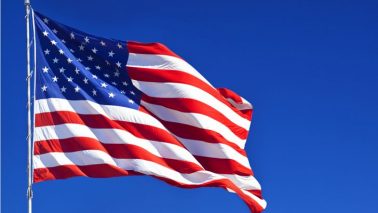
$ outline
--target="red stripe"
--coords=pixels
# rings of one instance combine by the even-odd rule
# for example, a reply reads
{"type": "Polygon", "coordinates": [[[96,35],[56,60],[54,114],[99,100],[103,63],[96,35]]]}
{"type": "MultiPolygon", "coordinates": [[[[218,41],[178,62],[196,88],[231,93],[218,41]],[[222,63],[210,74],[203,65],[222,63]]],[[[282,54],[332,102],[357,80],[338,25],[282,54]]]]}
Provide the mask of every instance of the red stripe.
{"type": "Polygon", "coordinates": [[[35,142],[34,153],[36,155],[52,152],[71,152],[87,150],[99,150],[104,152],[114,158],[123,159],[141,159],[154,162],[170,169],[177,171],[181,173],[191,173],[203,170],[200,166],[194,163],[186,161],[173,159],[163,158],[157,156],[138,146],[130,144],[106,144],[99,141],[91,138],[81,137],[76,137],[72,138],[55,140],[41,141],[35,142]]]}
{"type": "Polygon", "coordinates": [[[180,99],[174,98],[159,98],[151,97],[143,94],[142,100],[149,103],[166,107],[175,110],[188,113],[197,113],[205,115],[218,121],[223,124],[231,131],[237,136],[241,139],[246,139],[248,135],[248,131],[234,123],[225,116],[215,109],[207,104],[193,99],[181,98],[180,99]]]}
{"type": "Polygon", "coordinates": [[[252,120],[253,110],[251,109],[247,109],[245,110],[240,110],[242,113],[246,115],[249,119],[250,120],[252,120]]]}
{"type": "Polygon", "coordinates": [[[180,83],[190,85],[198,88],[208,93],[218,100],[223,103],[239,115],[245,119],[249,119],[249,117],[245,115],[239,110],[233,106],[215,89],[210,86],[206,83],[192,75],[184,72],[178,71],[167,70],[167,71],[156,69],[143,68],[135,67],[127,67],[128,73],[131,79],[139,81],[154,82],[180,83]]]}
{"type": "MultiPolygon", "coordinates": [[[[244,104],[242,98],[236,93],[229,89],[225,88],[217,88],[217,89],[221,95],[227,99],[228,98],[232,99],[235,103],[244,104]]],[[[240,110],[240,112],[244,114],[250,120],[252,120],[252,117],[253,109],[247,109],[243,110],[240,110]]]]}
{"type": "Polygon", "coordinates": [[[263,199],[262,196],[262,191],[260,190],[245,190],[253,194],[261,199],[263,199]]]}
{"type": "Polygon", "coordinates": [[[128,50],[130,53],[145,54],[155,54],[173,56],[178,58],[182,58],[176,54],[169,49],[164,45],[160,43],[143,43],[132,41],[128,41],[127,44],[128,50]]]}
{"type": "Polygon", "coordinates": [[[243,103],[243,102],[240,96],[238,95],[234,92],[226,88],[217,88],[217,89],[223,96],[227,98],[231,98],[233,100],[237,103],[243,103]]]}
{"type": "Polygon", "coordinates": [[[251,169],[243,166],[241,164],[234,160],[226,159],[219,159],[207,157],[199,156],[195,156],[195,157],[201,164],[205,169],[206,170],[211,171],[215,173],[222,174],[235,174],[243,176],[253,176],[253,173],[251,169]]]}
{"type": "Polygon", "coordinates": [[[81,124],[87,126],[91,128],[98,128],[117,129],[124,130],[130,133],[139,138],[150,140],[158,141],[162,141],[173,144],[185,148],[182,144],[167,131],[153,126],[135,123],[131,122],[123,121],[112,120],[102,115],[98,114],[78,114],[74,112],[64,111],[54,111],[56,112],[41,113],[35,114],[35,123],[36,127],[56,125],[68,123],[81,124]]]}
{"type": "Polygon", "coordinates": [[[73,165],[67,165],[54,167],[34,169],[34,178],[33,176],[34,183],[40,182],[48,180],[63,179],[80,176],[84,176],[96,178],[107,178],[121,176],[134,175],[139,174],[133,171],[127,171],[115,166],[106,164],[98,164],[94,165],[87,165],[83,166],[73,165]]]}
{"type": "MultiPolygon", "coordinates": [[[[140,173],[132,171],[127,171],[110,165],[102,164],[98,164],[94,165],[79,166],[75,165],[68,165],[46,168],[34,169],[34,181],[35,183],[47,180],[62,179],[79,176],[84,176],[96,178],[104,178],[120,176],[135,175],[140,175],[140,173]]],[[[162,180],[172,185],[183,188],[215,187],[229,188],[237,193],[247,205],[252,212],[256,213],[260,213],[264,210],[257,202],[247,196],[233,183],[227,179],[223,179],[211,181],[204,184],[197,185],[191,184],[184,184],[170,179],[158,177],[151,175],[158,179],[162,180]]]]}

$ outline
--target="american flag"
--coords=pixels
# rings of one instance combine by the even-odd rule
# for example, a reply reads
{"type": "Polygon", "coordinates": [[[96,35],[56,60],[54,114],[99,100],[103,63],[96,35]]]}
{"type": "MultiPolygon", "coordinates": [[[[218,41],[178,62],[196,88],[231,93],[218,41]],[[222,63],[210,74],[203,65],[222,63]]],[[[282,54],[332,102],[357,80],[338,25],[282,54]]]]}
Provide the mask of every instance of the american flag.
{"type": "Polygon", "coordinates": [[[252,108],[250,103],[229,89],[216,89],[187,62],[160,43],[142,43],[103,38],[85,33],[52,20],[36,12],[34,19],[36,27],[37,45],[37,66],[35,84],[34,119],[34,151],[33,160],[34,182],[83,176],[100,178],[133,175],[150,175],[175,186],[186,188],[209,187],[221,187],[238,194],[253,212],[261,212],[267,205],[261,194],[261,188],[253,174],[244,148],[251,120],[252,108]]]}

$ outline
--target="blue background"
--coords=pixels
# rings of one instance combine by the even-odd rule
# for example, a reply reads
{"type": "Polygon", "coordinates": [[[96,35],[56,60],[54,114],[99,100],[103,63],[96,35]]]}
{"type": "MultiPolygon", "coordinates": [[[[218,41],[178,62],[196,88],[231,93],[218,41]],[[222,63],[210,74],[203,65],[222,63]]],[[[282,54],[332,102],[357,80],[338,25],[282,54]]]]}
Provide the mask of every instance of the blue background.
{"type": "MultiPolygon", "coordinates": [[[[378,1],[350,0],[302,0],[282,1],[276,0],[254,1],[249,0],[221,1],[123,1],[119,0],[93,1],[68,0],[52,1],[33,0],[32,4],[35,9],[50,17],[87,32],[106,37],[147,42],[158,41],[164,43],[194,66],[215,86],[231,88],[253,103],[255,108],[254,117],[248,142],[246,147],[254,171],[263,188],[263,193],[268,203],[267,212],[310,213],[314,212],[373,213],[378,212],[378,120],[378,1]]],[[[176,188],[149,177],[126,177],[107,179],[74,178],[68,180],[39,183],[34,186],[34,209],[36,213],[66,212],[248,212],[246,205],[234,194],[218,188],[186,189],[176,188]]],[[[2,163],[2,212],[7,213],[26,212],[27,203],[26,196],[27,177],[26,173],[27,147],[26,140],[25,24],[23,1],[3,0],[1,12],[2,18],[2,163]]]]}

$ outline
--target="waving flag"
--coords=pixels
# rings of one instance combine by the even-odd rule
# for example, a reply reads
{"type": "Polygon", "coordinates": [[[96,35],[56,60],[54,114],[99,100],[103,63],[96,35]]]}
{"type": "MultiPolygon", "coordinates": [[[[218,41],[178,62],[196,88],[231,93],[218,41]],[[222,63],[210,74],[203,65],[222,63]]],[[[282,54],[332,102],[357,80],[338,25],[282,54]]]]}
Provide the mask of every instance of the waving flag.
{"type": "Polygon", "coordinates": [[[58,23],[36,12],[35,18],[38,56],[36,73],[34,113],[35,117],[33,166],[35,182],[79,176],[98,177],[109,177],[133,175],[150,175],[176,186],[185,188],[208,187],[221,187],[238,194],[253,212],[261,212],[267,204],[261,197],[261,187],[254,177],[244,148],[251,120],[252,108],[250,103],[230,90],[215,88],[189,64],[162,44],[130,42],[97,37],[58,23]]]}

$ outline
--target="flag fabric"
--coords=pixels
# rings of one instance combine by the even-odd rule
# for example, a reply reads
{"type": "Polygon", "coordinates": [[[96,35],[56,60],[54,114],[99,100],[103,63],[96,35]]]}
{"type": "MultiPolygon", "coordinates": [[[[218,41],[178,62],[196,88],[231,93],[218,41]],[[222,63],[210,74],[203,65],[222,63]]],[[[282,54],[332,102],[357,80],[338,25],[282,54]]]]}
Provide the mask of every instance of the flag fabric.
{"type": "Polygon", "coordinates": [[[253,174],[244,148],[250,125],[252,113],[252,105],[240,96],[230,90],[214,88],[205,78],[183,59],[160,43],[142,43],[103,38],[91,35],[59,23],[35,12],[35,19],[37,42],[37,65],[35,85],[34,118],[34,151],[33,160],[34,182],[82,176],[101,178],[134,175],[149,175],[175,186],[186,188],[209,187],[221,187],[235,193],[243,199],[252,212],[261,212],[267,204],[261,195],[261,188],[253,174]]]}

